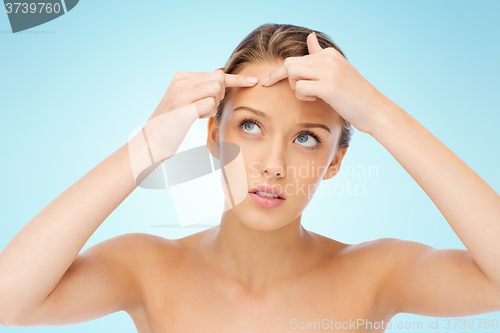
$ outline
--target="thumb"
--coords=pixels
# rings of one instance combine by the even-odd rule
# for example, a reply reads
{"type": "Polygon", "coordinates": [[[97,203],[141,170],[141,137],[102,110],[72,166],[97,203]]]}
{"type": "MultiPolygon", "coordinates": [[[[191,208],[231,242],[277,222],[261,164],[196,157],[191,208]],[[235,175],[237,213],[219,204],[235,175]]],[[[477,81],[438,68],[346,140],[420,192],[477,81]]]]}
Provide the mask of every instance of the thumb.
{"type": "Polygon", "coordinates": [[[317,37],[317,36],[314,31],[312,33],[308,35],[307,39],[307,43],[309,54],[314,54],[319,52],[323,50],[319,44],[317,37]]]}

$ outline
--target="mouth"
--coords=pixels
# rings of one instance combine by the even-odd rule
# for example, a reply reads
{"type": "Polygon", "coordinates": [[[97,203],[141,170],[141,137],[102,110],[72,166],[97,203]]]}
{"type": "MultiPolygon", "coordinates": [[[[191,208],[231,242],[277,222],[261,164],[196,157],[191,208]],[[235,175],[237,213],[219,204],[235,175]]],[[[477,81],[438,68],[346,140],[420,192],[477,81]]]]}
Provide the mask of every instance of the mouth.
{"type": "Polygon", "coordinates": [[[279,206],[284,203],[285,199],[276,194],[267,193],[265,192],[257,191],[255,192],[249,192],[250,197],[252,198],[254,202],[255,202],[261,206],[267,208],[274,208],[279,206]]]}
{"type": "Polygon", "coordinates": [[[250,193],[258,195],[264,197],[272,199],[283,199],[284,201],[284,198],[278,195],[279,194],[265,192],[263,191],[252,191],[248,193],[250,193]]]}

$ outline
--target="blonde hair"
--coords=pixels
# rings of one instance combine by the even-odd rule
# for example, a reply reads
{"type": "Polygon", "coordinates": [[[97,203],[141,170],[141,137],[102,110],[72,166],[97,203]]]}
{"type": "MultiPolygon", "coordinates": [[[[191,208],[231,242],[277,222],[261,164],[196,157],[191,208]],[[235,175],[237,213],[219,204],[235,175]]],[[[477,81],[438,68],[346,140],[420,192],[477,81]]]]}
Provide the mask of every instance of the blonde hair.
{"type": "MultiPolygon", "coordinates": [[[[248,64],[276,63],[283,61],[288,57],[293,57],[304,56],[309,54],[306,40],[308,35],[314,31],[317,36],[319,44],[322,48],[332,47],[342,54],[347,60],[345,55],[329,36],[321,32],[298,26],[286,24],[274,24],[268,23],[258,27],[245,37],[235,49],[224,66],[226,74],[237,74],[243,70],[248,64]]],[[[342,117],[342,130],[337,149],[348,147],[352,134],[352,125],[342,117]]],[[[227,87],[224,98],[217,107],[217,113],[215,117],[215,122],[219,124],[226,99],[230,96],[231,88],[227,87]]]]}

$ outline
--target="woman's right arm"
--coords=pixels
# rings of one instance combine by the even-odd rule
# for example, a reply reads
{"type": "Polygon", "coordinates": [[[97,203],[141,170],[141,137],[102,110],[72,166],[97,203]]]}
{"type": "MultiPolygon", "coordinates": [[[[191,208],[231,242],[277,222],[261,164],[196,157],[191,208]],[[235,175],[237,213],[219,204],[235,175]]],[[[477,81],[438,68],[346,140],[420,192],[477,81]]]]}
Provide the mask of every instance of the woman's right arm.
{"type": "MultiPolygon", "coordinates": [[[[74,261],[89,238],[102,223],[137,186],[131,168],[132,163],[141,163],[150,159],[147,151],[137,151],[134,157],[129,154],[128,143],[121,147],[63,192],[31,219],[12,239],[0,253],[0,324],[12,326],[41,307],[66,272],[65,281],[78,274],[78,278],[71,282],[71,288],[87,292],[79,295],[82,309],[91,298],[101,297],[99,304],[91,303],[97,310],[112,306],[113,301],[126,302],[129,293],[119,294],[131,286],[131,279],[124,266],[118,267],[119,271],[113,272],[110,265],[118,265],[111,260],[118,260],[120,253],[111,258],[110,245],[117,244],[121,237],[98,244],[88,250],[86,255],[74,261]],[[90,259],[99,257],[101,265],[97,265],[90,259]],[[113,277],[118,278],[112,283],[104,283],[113,277]],[[125,275],[116,277],[116,273],[125,275]]],[[[69,298],[58,301],[57,307],[61,310],[66,307],[69,298]]],[[[138,139],[137,135],[130,142],[138,139]]]]}
{"type": "Polygon", "coordinates": [[[0,253],[0,324],[8,326],[62,325],[94,319],[117,311],[129,309],[139,303],[138,269],[134,266],[137,251],[146,251],[150,239],[147,234],[124,234],[94,245],[80,254],[79,253],[91,235],[152,170],[174,154],[194,121],[200,117],[216,115],[216,107],[224,97],[226,87],[253,87],[256,82],[247,82],[247,76],[226,74],[221,70],[207,73],[177,72],[159,104],[141,132],[95,167],[57,197],[29,221],[12,239],[0,253]],[[148,165],[147,172],[137,175],[148,165]],[[151,155],[155,161],[151,168],[151,155]]]}

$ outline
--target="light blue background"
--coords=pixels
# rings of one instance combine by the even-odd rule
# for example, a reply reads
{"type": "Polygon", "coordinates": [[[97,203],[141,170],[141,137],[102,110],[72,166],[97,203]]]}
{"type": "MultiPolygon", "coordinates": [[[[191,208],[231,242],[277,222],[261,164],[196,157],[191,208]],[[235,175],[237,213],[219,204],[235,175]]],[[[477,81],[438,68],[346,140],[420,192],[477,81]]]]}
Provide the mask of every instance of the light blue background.
{"type": "MultiPolygon", "coordinates": [[[[382,92],[412,115],[470,166],[499,193],[500,177],[498,173],[499,111],[498,107],[500,43],[500,3],[496,1],[265,1],[240,2],[107,1],[83,0],[71,12],[49,23],[18,34],[11,34],[6,12],[0,12],[0,101],[1,123],[0,169],[3,179],[0,192],[0,248],[4,247],[23,225],[62,192],[126,142],[130,132],[150,116],[177,71],[212,71],[223,65],[239,42],[258,25],[270,22],[300,25],[324,32],[333,38],[360,73],[382,92]]],[[[366,178],[338,175],[331,184],[358,184],[365,192],[361,195],[317,195],[303,214],[303,224],[306,228],[343,242],[356,243],[383,237],[392,237],[417,241],[439,248],[465,248],[433,203],[386,149],[370,136],[355,130],[351,145],[342,165],[343,173],[375,166],[379,173],[366,178]]],[[[177,223],[175,210],[168,190],[146,190],[138,187],[109,217],[91,237],[83,249],[121,233],[144,232],[170,238],[178,238],[203,230],[199,228],[157,228],[149,225],[177,223]]],[[[20,328],[0,327],[0,332],[136,332],[133,323],[126,313],[120,312],[89,322],[71,326],[20,328]]],[[[428,321],[429,317],[401,314],[393,318],[392,323],[400,321],[428,321]]],[[[466,318],[500,319],[499,312],[466,318]]],[[[453,332],[442,329],[431,332],[453,332]]],[[[207,223],[216,224],[216,218],[207,223]]]]}

